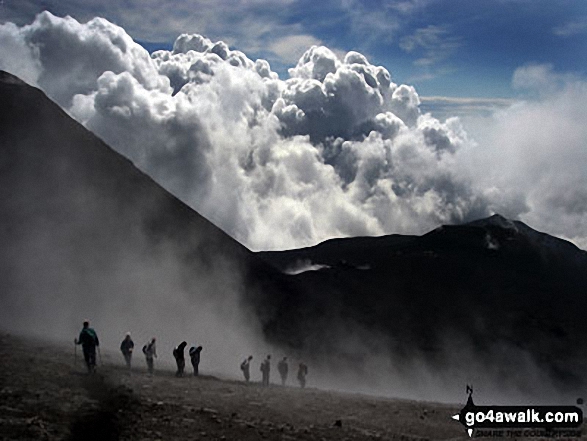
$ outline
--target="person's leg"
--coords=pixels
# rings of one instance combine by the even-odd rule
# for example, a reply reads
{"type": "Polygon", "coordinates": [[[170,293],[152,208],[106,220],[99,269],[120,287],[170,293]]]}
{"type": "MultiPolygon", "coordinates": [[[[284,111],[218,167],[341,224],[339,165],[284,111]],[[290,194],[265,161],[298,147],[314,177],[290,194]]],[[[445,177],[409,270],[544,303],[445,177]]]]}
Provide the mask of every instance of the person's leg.
{"type": "Polygon", "coordinates": [[[87,362],[88,364],[88,368],[90,372],[94,372],[95,371],[96,361],[96,348],[94,347],[89,347],[88,350],[88,358],[87,362]]]}
{"type": "Polygon", "coordinates": [[[91,372],[92,368],[91,369],[90,352],[88,347],[82,347],[83,351],[84,358],[88,372],[91,372]]]}

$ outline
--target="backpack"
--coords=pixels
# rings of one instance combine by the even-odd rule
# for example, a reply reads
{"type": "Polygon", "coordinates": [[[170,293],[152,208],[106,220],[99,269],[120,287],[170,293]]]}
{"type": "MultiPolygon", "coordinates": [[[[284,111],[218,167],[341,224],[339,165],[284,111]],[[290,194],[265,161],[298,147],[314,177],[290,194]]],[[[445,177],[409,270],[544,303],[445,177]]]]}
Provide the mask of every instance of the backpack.
{"type": "Polygon", "coordinates": [[[243,372],[245,370],[246,366],[246,360],[242,362],[240,366],[240,368],[243,372]]]}
{"type": "Polygon", "coordinates": [[[146,356],[147,350],[147,345],[144,345],[142,349],[142,351],[146,356]]]}

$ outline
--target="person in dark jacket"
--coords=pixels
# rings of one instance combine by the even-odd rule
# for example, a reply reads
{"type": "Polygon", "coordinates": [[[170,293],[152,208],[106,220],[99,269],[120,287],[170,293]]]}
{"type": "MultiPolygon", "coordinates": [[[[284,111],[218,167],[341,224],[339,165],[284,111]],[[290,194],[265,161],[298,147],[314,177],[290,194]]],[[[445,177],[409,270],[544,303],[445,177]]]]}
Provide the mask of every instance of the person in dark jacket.
{"type": "Polygon", "coordinates": [[[262,373],[262,385],[265,386],[269,386],[270,382],[270,362],[271,356],[267,355],[266,359],[261,363],[260,369],[262,373]]]}
{"type": "Polygon", "coordinates": [[[287,357],[283,357],[283,359],[279,362],[277,367],[282,381],[282,386],[285,386],[288,374],[288,368],[287,357]]]}
{"type": "Polygon", "coordinates": [[[184,371],[185,367],[185,356],[184,352],[186,345],[187,347],[187,342],[184,341],[178,345],[173,351],[173,355],[176,361],[177,369],[176,376],[179,377],[183,376],[184,371]]]}
{"type": "Polygon", "coordinates": [[[242,371],[246,382],[248,383],[250,379],[250,363],[253,358],[252,354],[249,357],[244,360],[243,361],[240,366],[240,368],[242,371]]]}
{"type": "Polygon", "coordinates": [[[298,373],[297,374],[297,378],[300,384],[300,388],[305,388],[306,382],[306,378],[308,371],[308,367],[302,361],[299,365],[298,373]]]}
{"type": "Polygon", "coordinates": [[[121,342],[120,349],[123,355],[128,369],[130,370],[131,368],[131,363],[132,355],[134,348],[134,342],[132,341],[130,333],[127,333],[123,341],[121,342]]]}
{"type": "Polygon", "coordinates": [[[200,355],[202,350],[202,346],[197,346],[199,347],[191,347],[189,351],[189,352],[191,363],[193,367],[194,372],[194,376],[198,376],[199,375],[199,371],[200,355]]]}
{"type": "Polygon", "coordinates": [[[95,372],[96,360],[96,349],[99,345],[99,342],[97,334],[94,329],[89,327],[89,321],[83,321],[83,327],[78,338],[74,340],[75,344],[78,344],[82,346],[85,362],[89,373],[95,372]]]}
{"type": "Polygon", "coordinates": [[[153,376],[154,370],[154,358],[157,358],[156,347],[156,339],[154,336],[150,341],[150,342],[143,346],[142,350],[145,356],[149,374],[153,376]]]}

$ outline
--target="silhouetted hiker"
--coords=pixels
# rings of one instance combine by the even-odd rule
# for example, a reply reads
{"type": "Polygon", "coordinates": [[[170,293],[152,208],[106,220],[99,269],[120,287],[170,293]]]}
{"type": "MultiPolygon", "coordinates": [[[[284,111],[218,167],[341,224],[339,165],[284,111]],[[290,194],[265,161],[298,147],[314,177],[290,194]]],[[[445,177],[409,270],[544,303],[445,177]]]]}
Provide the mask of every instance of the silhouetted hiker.
{"type": "Polygon", "coordinates": [[[468,384],[466,386],[466,392],[468,395],[466,406],[470,407],[474,407],[473,399],[472,398],[473,390],[473,386],[468,384]]]}
{"type": "Polygon", "coordinates": [[[192,347],[189,349],[189,353],[194,372],[194,376],[199,376],[199,372],[200,354],[202,350],[202,346],[197,346],[199,347],[192,347]]]}
{"type": "Polygon", "coordinates": [[[176,361],[177,369],[176,376],[179,377],[183,376],[184,371],[185,367],[185,357],[184,352],[186,345],[187,347],[187,342],[184,341],[178,345],[173,351],[173,355],[176,361]]]}
{"type": "Polygon", "coordinates": [[[306,382],[306,376],[308,372],[308,368],[303,362],[299,364],[299,370],[298,368],[297,378],[300,384],[301,388],[305,388],[306,382]]]}
{"type": "Polygon", "coordinates": [[[127,333],[120,346],[120,349],[123,355],[128,369],[131,369],[131,363],[132,355],[134,348],[134,342],[132,341],[130,333],[127,333]]]}
{"type": "Polygon", "coordinates": [[[277,367],[282,381],[282,385],[285,386],[288,374],[288,370],[287,357],[283,357],[283,359],[279,362],[277,367]]]}
{"type": "Polygon", "coordinates": [[[265,386],[269,386],[270,378],[270,362],[271,356],[267,355],[266,359],[261,363],[260,369],[262,373],[262,385],[265,386]]]}
{"type": "Polygon", "coordinates": [[[157,358],[156,347],[156,339],[157,338],[153,337],[150,342],[143,346],[142,350],[145,356],[149,374],[153,376],[154,368],[154,358],[157,358]]]}
{"type": "Polygon", "coordinates": [[[249,382],[250,378],[250,363],[253,358],[253,356],[252,355],[247,358],[241,363],[240,368],[242,371],[246,382],[249,382]]]}
{"type": "Polygon", "coordinates": [[[81,344],[82,346],[84,357],[87,367],[89,373],[95,372],[96,360],[96,349],[99,345],[99,342],[97,334],[93,329],[89,327],[89,321],[83,321],[83,327],[78,338],[74,340],[75,344],[81,344]]]}

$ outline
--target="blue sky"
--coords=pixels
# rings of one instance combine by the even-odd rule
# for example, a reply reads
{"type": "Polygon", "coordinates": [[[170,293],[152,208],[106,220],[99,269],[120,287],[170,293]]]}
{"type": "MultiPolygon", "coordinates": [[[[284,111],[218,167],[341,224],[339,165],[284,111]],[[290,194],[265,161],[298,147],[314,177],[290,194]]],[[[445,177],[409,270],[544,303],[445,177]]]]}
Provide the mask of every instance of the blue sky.
{"type": "Polygon", "coordinates": [[[359,1],[355,0],[298,0],[272,1],[266,0],[216,1],[210,0],[178,1],[130,0],[124,1],[100,0],[4,0],[0,8],[0,21],[13,21],[20,25],[31,22],[37,12],[46,9],[57,15],[70,15],[82,21],[100,15],[123,27],[135,39],[149,48],[169,47],[177,35],[183,32],[203,34],[214,40],[222,40],[253,58],[267,58],[283,79],[305,48],[312,44],[323,44],[336,51],[356,50],[366,55],[372,63],[383,65],[389,69],[395,82],[413,84],[422,96],[502,98],[514,97],[519,93],[510,85],[515,68],[531,64],[550,64],[555,72],[570,73],[584,78],[587,74],[587,2],[583,0],[386,0],[359,1]]]}

